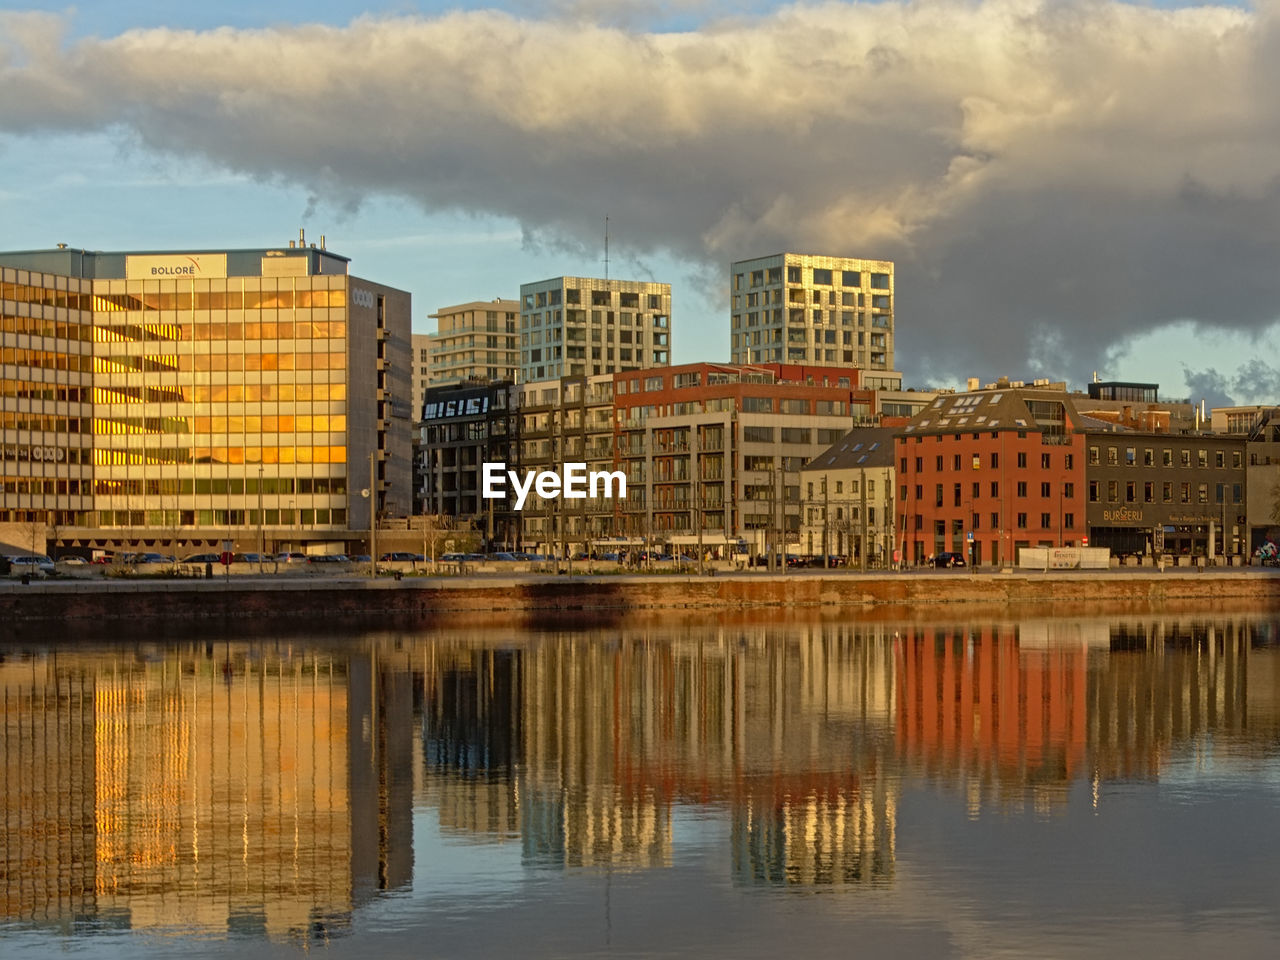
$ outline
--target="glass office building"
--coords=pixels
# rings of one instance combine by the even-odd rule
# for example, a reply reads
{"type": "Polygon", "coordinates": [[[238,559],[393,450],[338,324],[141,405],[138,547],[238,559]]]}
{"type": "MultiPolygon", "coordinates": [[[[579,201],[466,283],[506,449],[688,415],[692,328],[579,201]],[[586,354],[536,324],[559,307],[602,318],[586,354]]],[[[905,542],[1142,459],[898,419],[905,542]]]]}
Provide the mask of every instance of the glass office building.
{"type": "Polygon", "coordinates": [[[143,540],[195,546],[231,539],[244,548],[347,541],[369,527],[370,488],[380,516],[406,515],[411,510],[410,294],[349,275],[347,259],[303,242],[281,248],[182,252],[92,252],[69,249],[0,253],[0,527],[44,523],[59,544],[118,546],[143,540]]]}

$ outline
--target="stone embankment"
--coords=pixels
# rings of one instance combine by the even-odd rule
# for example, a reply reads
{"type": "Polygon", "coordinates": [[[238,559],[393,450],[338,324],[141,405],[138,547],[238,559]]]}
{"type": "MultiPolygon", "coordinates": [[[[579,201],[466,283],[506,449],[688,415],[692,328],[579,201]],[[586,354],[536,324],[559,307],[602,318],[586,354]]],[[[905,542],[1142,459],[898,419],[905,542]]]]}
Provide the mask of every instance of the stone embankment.
{"type": "Polygon", "coordinates": [[[1108,607],[1114,610],[1211,610],[1218,605],[1280,610],[1280,572],[1253,568],[1216,571],[970,574],[950,572],[885,575],[816,572],[782,575],[755,573],[703,577],[678,575],[583,577],[495,576],[358,579],[215,578],[211,580],[146,580],[0,582],[0,623],[36,625],[168,622],[238,623],[354,619],[439,624],[492,620],[517,626],[569,616],[608,622],[648,611],[755,611],[782,619],[797,609],[822,610],[860,616],[947,616],[952,605],[1010,612],[1070,614],[1108,607]]]}

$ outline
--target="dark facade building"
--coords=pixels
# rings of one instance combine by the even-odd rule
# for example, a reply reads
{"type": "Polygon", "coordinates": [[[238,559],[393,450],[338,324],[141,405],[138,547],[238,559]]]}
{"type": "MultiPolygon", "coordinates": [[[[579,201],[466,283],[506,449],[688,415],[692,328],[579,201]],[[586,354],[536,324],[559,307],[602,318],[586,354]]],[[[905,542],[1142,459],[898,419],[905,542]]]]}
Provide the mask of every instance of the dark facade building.
{"type": "Polygon", "coordinates": [[[509,544],[515,541],[515,518],[503,500],[483,500],[481,496],[481,465],[485,462],[502,462],[514,470],[519,462],[514,386],[505,380],[428,388],[425,394],[418,465],[419,479],[418,488],[423,513],[470,519],[492,540],[509,544]]]}
{"type": "Polygon", "coordinates": [[[1166,434],[1118,432],[1089,435],[1086,467],[1090,545],[1110,547],[1114,555],[1237,555],[1245,546],[1246,479],[1244,438],[1206,434],[1166,434]]]}

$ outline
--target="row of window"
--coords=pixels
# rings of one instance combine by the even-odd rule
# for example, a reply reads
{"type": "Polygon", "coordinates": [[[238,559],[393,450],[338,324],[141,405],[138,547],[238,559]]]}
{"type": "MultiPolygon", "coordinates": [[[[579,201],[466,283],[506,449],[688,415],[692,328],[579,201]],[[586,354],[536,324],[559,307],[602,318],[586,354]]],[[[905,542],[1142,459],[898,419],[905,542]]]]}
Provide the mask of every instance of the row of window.
{"type": "MultiPolygon", "coordinates": [[[[1039,530],[1056,530],[1053,513],[1042,511],[1039,515],[1039,530]]],[[[1015,529],[1033,529],[1030,525],[1032,515],[1026,512],[1017,512],[1014,516],[1015,529]]],[[[969,531],[983,532],[982,513],[972,513],[967,522],[969,531]]],[[[1075,530],[1075,513],[1065,511],[1061,515],[1061,530],[1075,530]]],[[[999,532],[1002,528],[999,512],[990,512],[989,517],[989,526],[984,529],[988,532],[999,532]]],[[[941,538],[947,536],[947,520],[934,520],[934,535],[941,538]]],[[[952,519],[951,524],[953,534],[964,534],[966,521],[962,519],[952,519]]],[[[916,513],[914,520],[914,529],[919,532],[923,532],[924,517],[916,513]]]]}
{"type": "Polygon", "coordinates": [[[325,445],[315,446],[296,446],[202,446],[174,448],[115,449],[95,448],[93,454],[94,465],[107,466],[205,464],[227,464],[231,465],[252,464],[346,464],[346,446],[325,445]]]}
{"type": "MultiPolygon", "coordinates": [[[[862,271],[850,270],[838,270],[814,267],[809,269],[812,284],[822,286],[833,286],[837,275],[840,280],[840,286],[858,288],[863,287],[864,275],[862,271]]],[[[769,268],[750,271],[749,280],[751,288],[783,283],[783,267],[771,267],[769,268]]],[[[890,275],[886,273],[871,273],[865,275],[872,289],[890,289],[890,275]]],[[[786,266],[786,279],[789,284],[804,284],[804,268],[797,266],[786,266]]],[[[739,273],[734,275],[734,290],[741,290],[748,274],[739,273]]]]}
{"type": "MultiPolygon", "coordinates": [[[[639,309],[642,295],[649,310],[662,310],[664,294],[641,294],[637,292],[626,292],[611,290],[591,290],[590,302],[592,306],[612,306],[615,302],[623,308],[639,309]]],[[[539,309],[550,306],[554,307],[561,304],[561,289],[525,294],[523,301],[525,310],[539,309]]],[[[564,303],[569,304],[582,304],[581,288],[564,288],[564,303]]]]}
{"type": "MultiPolygon", "coordinates": [[[[960,506],[966,501],[962,483],[953,483],[952,488],[952,506],[960,506]]],[[[1061,485],[1059,494],[1063,500],[1072,500],[1075,495],[1075,483],[1066,482],[1061,485]]],[[[1053,483],[1042,481],[1039,485],[1039,496],[1044,500],[1054,497],[1053,483]]],[[[981,482],[973,482],[966,502],[976,501],[983,498],[981,482]]],[[[1014,484],[1016,498],[1025,498],[1029,496],[1029,484],[1023,480],[1014,484]]],[[[936,508],[944,506],[944,483],[935,484],[934,499],[936,508]]],[[[1001,495],[999,481],[990,481],[988,498],[999,499],[1001,495]]],[[[913,487],[916,501],[923,500],[923,485],[917,484],[913,487]]],[[[908,500],[909,486],[903,483],[900,488],[900,493],[903,500],[908,500]]]]}
{"type": "MultiPolygon", "coordinates": [[[[155,529],[198,528],[257,525],[257,511],[229,510],[165,510],[143,511],[136,510],[98,511],[0,509],[0,523],[50,523],[62,527],[112,528],[151,528],[155,529]]],[[[344,527],[346,523],[346,509],[319,509],[284,510],[264,510],[264,525],[344,527]]]]}
{"type": "MultiPolygon", "coordinates": [[[[966,466],[974,470],[982,470],[982,456],[976,453],[971,455],[953,454],[950,459],[950,470],[954,472],[962,471],[966,466]]],[[[1040,468],[1046,470],[1053,469],[1054,454],[1045,452],[1040,454],[1040,468]]],[[[1028,468],[1029,456],[1027,452],[1017,452],[1015,459],[1016,467],[1020,469],[1028,468]]],[[[1074,469],[1074,454],[1064,452],[1061,463],[1062,469],[1068,471],[1074,469]]],[[[948,469],[946,455],[937,455],[934,460],[934,470],[941,471],[948,469]]],[[[1000,453],[990,452],[987,459],[990,469],[1000,469],[1000,453]]],[[[914,470],[918,473],[924,470],[924,458],[917,456],[914,460],[914,470]]],[[[904,456],[900,461],[900,469],[904,474],[907,470],[908,460],[904,456]]]]}
{"type": "MultiPolygon", "coordinates": [[[[94,481],[73,479],[49,479],[5,476],[0,478],[0,492],[8,495],[55,496],[99,495],[104,496],[162,496],[228,495],[233,496],[258,495],[258,478],[99,479],[94,481]]],[[[263,495],[312,496],[346,495],[348,483],[344,477],[304,478],[263,478],[262,491],[263,495]]]]}
{"type": "MultiPolygon", "coordinates": [[[[1121,497],[1120,480],[1108,480],[1106,484],[1106,502],[1145,503],[1156,503],[1155,481],[1143,482],[1140,501],[1137,481],[1125,481],[1122,502],[1121,497]]],[[[1179,482],[1177,502],[1184,504],[1209,502],[1209,483],[1179,482]]],[[[1164,481],[1160,483],[1159,503],[1174,503],[1174,482],[1164,481]]],[[[1089,502],[1102,502],[1102,481],[1093,480],[1089,484],[1089,502]]],[[[1228,488],[1226,483],[1215,483],[1213,503],[1227,503],[1228,488]]],[[[1230,484],[1230,503],[1241,504],[1243,495],[1243,485],[1239,483],[1230,484]]]]}
{"type": "MultiPolygon", "coordinates": [[[[1139,462],[1138,448],[1130,447],[1121,448],[1109,445],[1106,449],[1106,464],[1110,466],[1137,466],[1139,462]]],[[[1201,448],[1194,451],[1195,465],[1200,468],[1208,468],[1211,460],[1213,468],[1226,468],[1228,451],[1219,449],[1211,451],[1201,448]]],[[[1193,452],[1190,448],[1183,448],[1177,451],[1177,465],[1183,468],[1191,468],[1193,452]]],[[[1175,451],[1171,448],[1163,448],[1159,454],[1160,465],[1164,467],[1175,467],[1175,451]]],[[[1144,447],[1141,452],[1141,464],[1145,467],[1156,466],[1156,450],[1144,447]]],[[[1101,465],[1101,452],[1099,446],[1089,446],[1088,461],[1090,465],[1101,465]]],[[[1233,449],[1230,453],[1231,468],[1237,469],[1242,466],[1242,451],[1233,449]]]]}

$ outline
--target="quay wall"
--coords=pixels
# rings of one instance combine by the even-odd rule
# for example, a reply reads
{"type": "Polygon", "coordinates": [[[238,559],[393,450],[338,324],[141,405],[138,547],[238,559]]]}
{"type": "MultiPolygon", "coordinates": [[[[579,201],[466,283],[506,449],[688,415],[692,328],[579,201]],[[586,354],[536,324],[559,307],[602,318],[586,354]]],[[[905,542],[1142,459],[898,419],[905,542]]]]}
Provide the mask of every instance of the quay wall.
{"type": "Polygon", "coordinates": [[[1280,573],[1249,569],[1217,572],[1093,574],[892,575],[888,576],[747,574],[738,576],[506,577],[304,580],[270,579],[160,580],[0,583],[0,624],[54,625],[165,622],[277,622],[293,620],[407,620],[426,625],[488,620],[519,626],[556,617],[587,616],[603,623],[631,615],[660,615],[665,611],[755,611],[782,619],[791,610],[805,609],[870,613],[877,610],[945,617],[949,604],[1000,610],[1021,615],[1097,608],[1173,610],[1210,609],[1219,605],[1280,611],[1280,573]]]}

